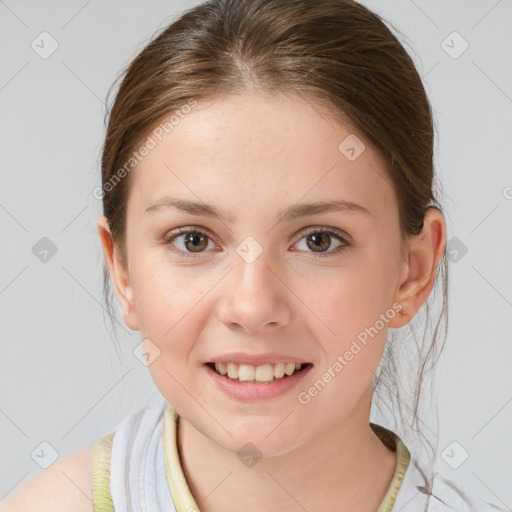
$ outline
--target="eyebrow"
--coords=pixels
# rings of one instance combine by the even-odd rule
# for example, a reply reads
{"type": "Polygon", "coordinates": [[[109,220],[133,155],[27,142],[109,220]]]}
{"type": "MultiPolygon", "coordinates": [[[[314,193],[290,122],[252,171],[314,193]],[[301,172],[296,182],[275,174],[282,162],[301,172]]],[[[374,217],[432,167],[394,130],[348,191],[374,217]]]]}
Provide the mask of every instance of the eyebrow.
{"type": "MultiPolygon", "coordinates": [[[[340,199],[341,200],[319,201],[309,204],[297,204],[280,210],[277,214],[276,224],[282,220],[289,221],[306,216],[317,215],[330,212],[360,213],[371,216],[371,213],[363,206],[352,202],[340,199]]],[[[192,215],[203,216],[219,219],[224,222],[233,222],[233,217],[228,213],[211,205],[177,198],[164,197],[145,210],[145,214],[151,213],[164,208],[176,209],[192,215]]]]}

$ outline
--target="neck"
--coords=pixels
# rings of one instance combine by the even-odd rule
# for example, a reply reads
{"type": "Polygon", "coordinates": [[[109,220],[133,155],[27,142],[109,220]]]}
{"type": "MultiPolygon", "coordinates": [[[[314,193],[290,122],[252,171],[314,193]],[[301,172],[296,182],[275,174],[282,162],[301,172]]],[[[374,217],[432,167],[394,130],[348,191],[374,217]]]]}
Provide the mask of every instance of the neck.
{"type": "Polygon", "coordinates": [[[242,509],[247,512],[294,510],[357,510],[361,512],[375,512],[382,501],[391,482],[396,463],[396,453],[387,448],[369,426],[369,405],[365,413],[347,418],[308,442],[285,454],[273,457],[264,457],[248,467],[241,464],[236,454],[214,443],[182,418],[178,422],[178,448],[184,474],[193,496],[201,512],[237,512],[242,509]]]}

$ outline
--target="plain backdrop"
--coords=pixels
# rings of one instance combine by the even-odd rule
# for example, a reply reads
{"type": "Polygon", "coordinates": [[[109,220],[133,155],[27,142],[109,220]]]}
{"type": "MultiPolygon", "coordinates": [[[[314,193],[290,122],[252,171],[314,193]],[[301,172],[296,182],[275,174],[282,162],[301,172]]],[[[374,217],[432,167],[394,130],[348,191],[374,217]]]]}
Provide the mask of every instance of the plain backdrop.
{"type": "MultiPolygon", "coordinates": [[[[0,207],[1,243],[0,284],[1,337],[0,378],[0,499],[38,473],[55,458],[67,456],[113,430],[120,421],[158,392],[146,367],[132,354],[140,341],[140,335],[120,323],[121,360],[104,323],[102,295],[102,253],[96,226],[102,205],[91,193],[100,183],[99,154],[105,132],[103,120],[107,90],[122,69],[160,29],[197,1],[155,0],[64,0],[1,0],[0,5],[0,160],[1,164],[0,207]],[[45,38],[45,51],[56,50],[43,59],[40,38],[45,38]]],[[[434,111],[436,126],[435,162],[447,200],[445,208],[452,259],[450,263],[450,320],[447,345],[439,364],[437,385],[440,420],[438,469],[485,497],[512,507],[512,371],[512,338],[510,327],[512,316],[512,2],[508,0],[367,0],[362,2],[396,27],[423,78],[434,111]]]]}

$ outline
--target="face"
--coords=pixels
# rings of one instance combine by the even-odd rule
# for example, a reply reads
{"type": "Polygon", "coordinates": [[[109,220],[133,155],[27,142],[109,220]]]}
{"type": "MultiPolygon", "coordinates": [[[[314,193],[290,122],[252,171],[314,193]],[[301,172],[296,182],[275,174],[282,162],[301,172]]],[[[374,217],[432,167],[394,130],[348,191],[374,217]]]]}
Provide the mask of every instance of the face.
{"type": "MultiPolygon", "coordinates": [[[[128,261],[124,287],[117,297],[125,301],[125,320],[132,329],[139,329],[152,359],[149,369],[158,389],[186,422],[225,449],[236,451],[249,440],[265,455],[282,454],[348,422],[368,422],[372,380],[383,353],[388,327],[398,325],[397,296],[409,268],[402,255],[397,199],[380,154],[348,125],[337,123],[311,102],[292,94],[277,98],[253,94],[198,103],[134,170],[127,210],[126,246],[128,261]],[[302,370],[269,383],[233,382],[213,371],[207,364],[221,361],[253,363],[239,370],[244,378],[250,378],[253,365],[266,367],[254,372],[268,380],[268,363],[303,362],[302,370]],[[324,209],[317,205],[344,201],[359,206],[324,209]],[[194,233],[178,233],[181,228],[194,233]]],[[[270,374],[281,369],[270,365],[270,374]]]]}

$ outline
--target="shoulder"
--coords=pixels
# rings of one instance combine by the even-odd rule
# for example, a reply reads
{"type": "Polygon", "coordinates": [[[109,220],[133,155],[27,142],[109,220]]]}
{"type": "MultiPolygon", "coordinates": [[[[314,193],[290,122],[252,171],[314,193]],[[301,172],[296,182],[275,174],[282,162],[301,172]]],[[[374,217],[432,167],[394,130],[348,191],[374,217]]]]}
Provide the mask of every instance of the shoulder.
{"type": "Polygon", "coordinates": [[[0,512],[23,512],[27,511],[38,512],[50,511],[55,512],[93,512],[91,469],[91,459],[92,447],[88,446],[64,458],[58,460],[48,468],[39,473],[0,503],[0,512]]]}

